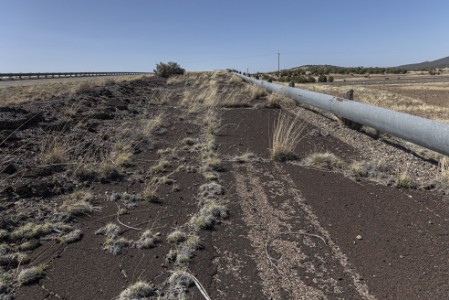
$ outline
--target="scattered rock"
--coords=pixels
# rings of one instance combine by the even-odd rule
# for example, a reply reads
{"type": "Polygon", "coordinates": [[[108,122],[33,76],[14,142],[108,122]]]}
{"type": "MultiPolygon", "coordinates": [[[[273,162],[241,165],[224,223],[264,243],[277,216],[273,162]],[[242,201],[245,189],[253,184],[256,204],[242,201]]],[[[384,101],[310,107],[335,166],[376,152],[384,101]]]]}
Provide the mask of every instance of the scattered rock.
{"type": "Polygon", "coordinates": [[[12,164],[8,164],[2,171],[2,173],[4,173],[10,175],[11,175],[17,172],[17,168],[12,164]]]}

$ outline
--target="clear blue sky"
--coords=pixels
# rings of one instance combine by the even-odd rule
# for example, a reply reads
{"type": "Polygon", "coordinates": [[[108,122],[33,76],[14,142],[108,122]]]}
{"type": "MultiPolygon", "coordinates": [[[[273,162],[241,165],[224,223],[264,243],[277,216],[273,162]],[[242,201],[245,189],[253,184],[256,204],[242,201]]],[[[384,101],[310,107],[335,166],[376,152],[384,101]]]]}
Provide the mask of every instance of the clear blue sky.
{"type": "Polygon", "coordinates": [[[254,71],[265,71],[277,69],[277,52],[281,52],[281,69],[307,64],[329,64],[345,66],[392,66],[441,58],[449,55],[449,1],[445,0],[372,0],[316,0],[298,1],[171,0],[0,0],[0,72],[89,71],[151,71],[157,62],[176,61],[188,70],[210,70],[228,68],[254,71]]]}

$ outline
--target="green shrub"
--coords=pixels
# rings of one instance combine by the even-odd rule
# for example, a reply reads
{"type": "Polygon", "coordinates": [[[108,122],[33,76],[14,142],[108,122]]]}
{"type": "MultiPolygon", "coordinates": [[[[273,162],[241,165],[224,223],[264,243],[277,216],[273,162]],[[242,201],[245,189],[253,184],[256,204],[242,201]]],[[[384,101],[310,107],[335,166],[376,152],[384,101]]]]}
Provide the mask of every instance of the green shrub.
{"type": "Polygon", "coordinates": [[[162,63],[162,62],[156,65],[156,69],[154,71],[155,75],[159,77],[167,78],[173,75],[182,75],[185,73],[185,69],[181,68],[179,64],[175,62],[162,63]]]}
{"type": "Polygon", "coordinates": [[[327,77],[324,75],[320,75],[318,78],[318,82],[327,82],[327,77]]]}

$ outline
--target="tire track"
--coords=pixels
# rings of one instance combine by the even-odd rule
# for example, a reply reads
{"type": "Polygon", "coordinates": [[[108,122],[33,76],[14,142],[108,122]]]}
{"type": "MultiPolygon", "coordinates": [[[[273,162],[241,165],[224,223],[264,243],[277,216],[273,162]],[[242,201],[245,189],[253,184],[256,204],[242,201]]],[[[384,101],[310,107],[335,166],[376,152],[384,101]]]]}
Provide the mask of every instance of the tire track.
{"type": "Polygon", "coordinates": [[[369,292],[365,283],[359,281],[360,276],[350,265],[345,255],[332,240],[329,233],[324,229],[311,209],[304,203],[300,191],[294,188],[294,183],[279,165],[270,164],[264,165],[236,165],[233,173],[245,223],[249,228],[248,236],[255,253],[257,267],[261,278],[264,294],[274,299],[318,299],[337,298],[375,299],[369,292]],[[274,170],[275,174],[269,169],[274,170]]]}
{"type": "Polygon", "coordinates": [[[294,188],[295,185],[293,181],[287,174],[283,169],[279,163],[275,163],[275,168],[279,173],[284,181],[288,183],[289,190],[290,194],[294,196],[294,198],[297,203],[306,214],[307,219],[313,224],[319,234],[325,238],[328,244],[331,248],[335,259],[339,261],[341,265],[344,269],[346,273],[350,275],[356,288],[359,295],[365,299],[377,299],[369,293],[368,286],[363,282],[359,280],[361,277],[357,272],[354,267],[350,264],[346,255],[342,251],[339,246],[334,243],[329,232],[321,225],[317,217],[310,206],[306,204],[299,190],[294,188]]]}

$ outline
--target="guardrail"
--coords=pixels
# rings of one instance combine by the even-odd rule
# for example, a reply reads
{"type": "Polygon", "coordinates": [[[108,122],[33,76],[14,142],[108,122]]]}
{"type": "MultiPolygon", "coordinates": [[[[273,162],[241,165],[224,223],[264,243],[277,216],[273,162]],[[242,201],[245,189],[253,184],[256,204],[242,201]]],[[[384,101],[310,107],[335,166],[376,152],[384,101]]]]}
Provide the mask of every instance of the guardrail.
{"type": "Polygon", "coordinates": [[[81,77],[104,76],[117,76],[134,75],[153,74],[149,72],[56,72],[54,73],[0,73],[0,80],[3,79],[11,80],[18,79],[29,79],[52,78],[58,78],[65,77],[63,78],[76,77],[81,77]]]}
{"type": "Polygon", "coordinates": [[[403,139],[445,155],[449,155],[449,124],[435,121],[412,115],[378,107],[373,105],[366,104],[325,94],[314,92],[263,81],[248,77],[238,73],[233,73],[237,76],[247,81],[273,92],[285,95],[299,102],[319,108],[354,122],[369,126],[380,131],[403,139]]]}

